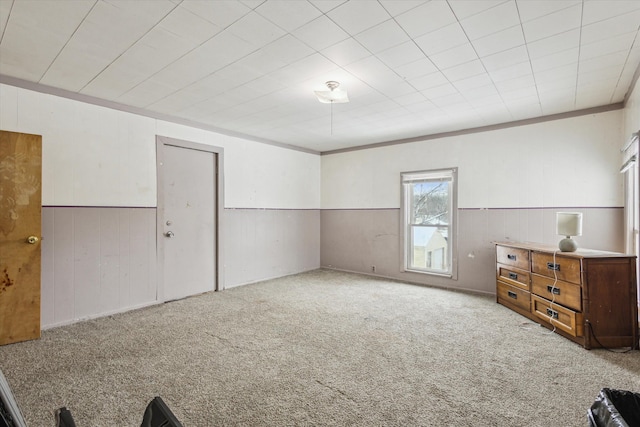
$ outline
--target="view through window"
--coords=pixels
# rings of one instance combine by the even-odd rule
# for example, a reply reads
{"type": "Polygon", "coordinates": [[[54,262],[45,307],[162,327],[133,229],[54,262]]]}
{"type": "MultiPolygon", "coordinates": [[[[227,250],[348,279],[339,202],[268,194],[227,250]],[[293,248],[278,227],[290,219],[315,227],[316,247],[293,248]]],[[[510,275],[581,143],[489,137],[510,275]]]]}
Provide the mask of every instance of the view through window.
{"type": "Polygon", "coordinates": [[[456,173],[455,169],[402,173],[404,207],[405,249],[405,270],[415,271],[445,275],[452,275],[453,267],[453,239],[456,173]]]}

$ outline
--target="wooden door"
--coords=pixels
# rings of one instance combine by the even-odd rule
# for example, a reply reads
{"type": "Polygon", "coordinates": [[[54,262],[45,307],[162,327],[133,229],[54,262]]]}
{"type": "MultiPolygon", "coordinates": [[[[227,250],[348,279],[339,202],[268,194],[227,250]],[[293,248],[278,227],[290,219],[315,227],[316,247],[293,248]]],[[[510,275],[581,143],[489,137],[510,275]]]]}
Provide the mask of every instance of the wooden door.
{"type": "Polygon", "coordinates": [[[41,136],[3,131],[0,131],[0,345],[39,338],[40,334],[41,248],[40,244],[41,228],[41,136]]]}
{"type": "Polygon", "coordinates": [[[217,157],[215,153],[186,147],[165,144],[161,147],[162,159],[159,164],[159,216],[158,237],[163,256],[161,258],[162,265],[163,301],[174,300],[201,293],[214,290],[216,278],[216,205],[217,201],[216,172],[217,157]]]}

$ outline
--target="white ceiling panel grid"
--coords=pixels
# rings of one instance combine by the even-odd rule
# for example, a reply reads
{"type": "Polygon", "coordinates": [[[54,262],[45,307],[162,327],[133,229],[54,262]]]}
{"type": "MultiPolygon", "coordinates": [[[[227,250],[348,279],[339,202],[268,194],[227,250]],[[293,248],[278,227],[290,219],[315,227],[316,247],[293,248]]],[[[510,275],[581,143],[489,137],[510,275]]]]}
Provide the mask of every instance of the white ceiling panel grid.
{"type": "Polygon", "coordinates": [[[268,140],[319,152],[404,139],[620,103],[624,100],[640,65],[640,0],[627,0],[242,0],[0,0],[0,77],[65,90],[72,94],[86,95],[168,117],[174,117],[258,140],[268,140]],[[337,80],[349,94],[349,104],[319,104],[312,91],[325,89],[327,80],[337,80]]]}

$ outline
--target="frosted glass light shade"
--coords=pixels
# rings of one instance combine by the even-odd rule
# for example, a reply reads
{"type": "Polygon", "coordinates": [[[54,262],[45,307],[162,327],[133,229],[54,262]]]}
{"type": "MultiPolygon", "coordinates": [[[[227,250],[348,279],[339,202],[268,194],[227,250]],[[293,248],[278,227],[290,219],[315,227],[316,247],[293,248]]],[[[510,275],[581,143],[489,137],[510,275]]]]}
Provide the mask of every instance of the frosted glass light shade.
{"type": "Polygon", "coordinates": [[[576,212],[558,212],[556,216],[556,227],[558,235],[569,236],[582,236],[582,213],[576,212]]]}
{"type": "Polygon", "coordinates": [[[326,84],[329,90],[327,91],[314,91],[320,103],[345,103],[349,102],[348,95],[346,91],[338,88],[340,85],[340,83],[335,81],[327,81],[326,84]]]}

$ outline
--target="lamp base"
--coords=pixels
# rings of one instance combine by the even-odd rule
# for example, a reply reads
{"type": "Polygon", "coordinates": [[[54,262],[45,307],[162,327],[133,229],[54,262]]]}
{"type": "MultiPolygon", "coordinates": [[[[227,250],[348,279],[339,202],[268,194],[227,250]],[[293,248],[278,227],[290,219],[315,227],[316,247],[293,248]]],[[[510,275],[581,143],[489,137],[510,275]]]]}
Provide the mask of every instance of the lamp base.
{"type": "Polygon", "coordinates": [[[566,238],[562,239],[559,243],[559,247],[560,251],[565,252],[575,252],[577,249],[577,243],[568,236],[566,238]]]}

